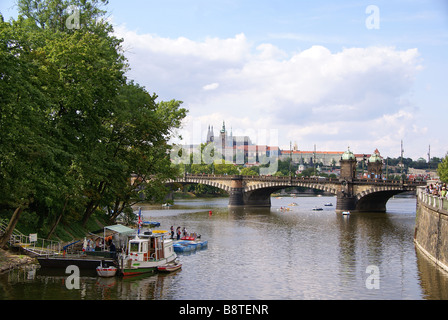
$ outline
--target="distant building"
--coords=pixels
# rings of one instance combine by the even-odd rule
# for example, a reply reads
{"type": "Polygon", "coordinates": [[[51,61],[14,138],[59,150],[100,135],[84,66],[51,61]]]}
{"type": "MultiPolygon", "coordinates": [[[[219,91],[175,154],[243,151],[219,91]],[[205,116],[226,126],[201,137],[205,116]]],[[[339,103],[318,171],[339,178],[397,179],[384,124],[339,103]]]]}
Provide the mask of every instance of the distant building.
{"type": "Polygon", "coordinates": [[[344,179],[345,180],[350,181],[355,178],[356,178],[356,167],[357,161],[355,155],[348,149],[347,151],[343,153],[341,158],[340,161],[340,179],[344,179]]]}
{"type": "Polygon", "coordinates": [[[216,146],[227,148],[231,148],[235,146],[244,145],[253,145],[249,136],[233,136],[232,128],[229,135],[226,129],[225,123],[223,120],[223,124],[218,136],[215,138],[213,126],[209,125],[207,135],[206,144],[214,142],[216,146]]]}
{"type": "Polygon", "coordinates": [[[367,166],[368,178],[375,179],[382,179],[383,159],[380,154],[380,152],[376,149],[373,154],[369,157],[367,166]]]}
{"type": "Polygon", "coordinates": [[[339,161],[344,152],[334,151],[301,151],[281,150],[280,155],[280,160],[285,161],[291,159],[293,163],[301,165],[310,165],[322,163],[325,166],[339,166],[339,161]]]}

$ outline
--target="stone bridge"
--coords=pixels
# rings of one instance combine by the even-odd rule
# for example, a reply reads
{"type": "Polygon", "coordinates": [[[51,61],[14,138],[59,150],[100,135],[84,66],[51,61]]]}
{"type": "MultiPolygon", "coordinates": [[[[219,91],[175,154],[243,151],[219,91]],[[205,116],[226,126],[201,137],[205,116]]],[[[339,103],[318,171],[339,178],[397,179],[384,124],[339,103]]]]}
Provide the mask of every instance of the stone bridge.
{"type": "Polygon", "coordinates": [[[395,195],[404,192],[411,191],[415,191],[417,186],[425,185],[425,182],[421,182],[374,179],[336,179],[317,177],[299,177],[254,176],[206,175],[190,175],[188,174],[175,180],[166,181],[167,183],[190,184],[204,184],[222,189],[229,193],[229,206],[246,206],[271,207],[271,194],[279,190],[290,187],[303,187],[321,190],[331,193],[337,196],[336,211],[377,211],[382,212],[386,211],[386,204],[389,199],[395,195]]]}

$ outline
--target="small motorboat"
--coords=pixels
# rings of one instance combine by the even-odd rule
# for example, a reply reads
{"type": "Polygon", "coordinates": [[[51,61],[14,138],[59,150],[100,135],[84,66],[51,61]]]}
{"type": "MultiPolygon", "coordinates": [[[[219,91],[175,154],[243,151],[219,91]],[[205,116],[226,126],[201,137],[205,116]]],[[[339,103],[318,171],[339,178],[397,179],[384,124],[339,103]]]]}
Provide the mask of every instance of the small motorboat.
{"type": "Polygon", "coordinates": [[[324,209],[319,207],[315,207],[314,206],[313,211],[321,211],[324,209]]]}
{"type": "Polygon", "coordinates": [[[350,211],[344,211],[343,210],[342,215],[350,215],[350,211]]]}
{"type": "Polygon", "coordinates": [[[96,269],[98,276],[107,278],[115,276],[118,269],[116,267],[112,266],[108,266],[108,267],[101,265],[96,268],[96,269]]]}
{"type": "Polygon", "coordinates": [[[182,266],[183,265],[177,262],[173,262],[165,265],[158,266],[157,268],[159,272],[163,272],[167,273],[176,271],[180,269],[181,269],[182,266]]]}
{"type": "Polygon", "coordinates": [[[143,223],[141,223],[145,226],[155,228],[153,227],[158,227],[160,226],[160,222],[150,221],[143,221],[143,223]]]}
{"type": "Polygon", "coordinates": [[[333,206],[333,204],[331,203],[326,203],[325,206],[333,206]]]}

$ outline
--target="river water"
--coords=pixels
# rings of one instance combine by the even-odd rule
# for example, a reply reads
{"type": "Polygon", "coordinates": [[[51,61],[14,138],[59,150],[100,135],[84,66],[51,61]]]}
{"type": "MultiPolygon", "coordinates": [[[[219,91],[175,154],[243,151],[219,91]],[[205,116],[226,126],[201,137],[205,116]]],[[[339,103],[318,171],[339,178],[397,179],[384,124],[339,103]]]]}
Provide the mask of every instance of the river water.
{"type": "Polygon", "coordinates": [[[48,271],[35,266],[17,269],[0,274],[0,299],[5,300],[66,300],[228,300],[289,300],[392,299],[397,300],[448,299],[448,275],[416,250],[413,241],[416,207],[416,198],[395,198],[388,201],[386,213],[352,213],[349,217],[335,213],[336,197],[299,196],[295,198],[272,198],[272,207],[268,209],[233,209],[227,207],[228,199],[224,198],[189,200],[177,200],[172,208],[141,206],[144,220],[161,222],[161,229],[169,230],[171,225],[185,227],[190,232],[197,232],[208,241],[208,248],[189,255],[179,255],[183,268],[175,273],[165,275],[159,274],[137,278],[124,279],[120,278],[104,279],[91,275],[82,275],[79,288],[69,289],[66,285],[68,275],[63,271],[48,271]],[[323,207],[324,211],[312,211],[315,206],[323,207]],[[323,206],[331,202],[333,206],[323,206]],[[281,207],[289,210],[282,212],[281,207]]]}

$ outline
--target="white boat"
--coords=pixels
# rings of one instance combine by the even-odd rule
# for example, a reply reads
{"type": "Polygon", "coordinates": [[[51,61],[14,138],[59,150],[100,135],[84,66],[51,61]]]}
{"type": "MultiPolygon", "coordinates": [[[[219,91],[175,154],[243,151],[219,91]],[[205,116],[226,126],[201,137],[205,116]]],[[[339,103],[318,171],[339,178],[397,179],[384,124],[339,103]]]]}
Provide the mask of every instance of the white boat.
{"type": "Polygon", "coordinates": [[[118,269],[117,268],[113,266],[107,267],[98,266],[96,269],[98,276],[102,277],[106,277],[106,278],[110,277],[114,277],[116,274],[118,269]]]}
{"type": "Polygon", "coordinates": [[[116,274],[118,269],[114,266],[110,266],[104,265],[101,261],[100,267],[99,265],[96,269],[98,276],[107,278],[112,277],[114,277],[116,274]]]}
{"type": "Polygon", "coordinates": [[[344,211],[343,210],[342,215],[350,215],[350,211],[344,211]]]}
{"type": "Polygon", "coordinates": [[[173,241],[170,237],[168,231],[160,230],[155,230],[151,232],[146,232],[141,235],[137,235],[129,240],[127,247],[126,254],[121,258],[120,265],[123,276],[129,276],[156,272],[159,266],[167,265],[175,261],[177,257],[173,247],[173,241]]]}

